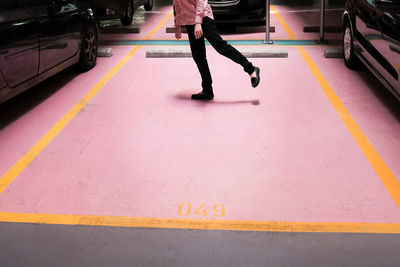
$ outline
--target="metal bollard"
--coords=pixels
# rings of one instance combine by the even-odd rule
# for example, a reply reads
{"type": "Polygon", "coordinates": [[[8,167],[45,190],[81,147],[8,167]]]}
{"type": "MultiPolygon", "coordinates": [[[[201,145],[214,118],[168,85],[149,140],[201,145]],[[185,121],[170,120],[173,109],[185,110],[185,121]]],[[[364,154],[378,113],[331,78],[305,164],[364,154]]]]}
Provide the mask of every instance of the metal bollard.
{"type": "Polygon", "coordinates": [[[321,0],[321,13],[320,30],[320,41],[324,41],[324,34],[325,18],[325,0],[321,0]]]}
{"type": "Polygon", "coordinates": [[[264,43],[269,44],[273,43],[270,39],[270,0],[266,0],[266,38],[264,42],[264,43]]]}

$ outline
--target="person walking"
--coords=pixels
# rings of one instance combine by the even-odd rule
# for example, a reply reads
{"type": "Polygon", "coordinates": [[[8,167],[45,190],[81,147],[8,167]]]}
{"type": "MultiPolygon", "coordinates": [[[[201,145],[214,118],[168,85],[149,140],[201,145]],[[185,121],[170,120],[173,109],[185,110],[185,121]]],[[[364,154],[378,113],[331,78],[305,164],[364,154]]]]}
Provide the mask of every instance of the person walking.
{"type": "Polygon", "coordinates": [[[233,61],[241,65],[250,76],[252,86],[257,87],[260,81],[260,69],[247,60],[240,52],[223,40],[218,31],[214,19],[212,9],[206,0],[173,0],[175,24],[175,35],[176,39],[182,39],[181,28],[186,27],[189,39],[192,56],[199,70],[202,80],[202,91],[191,96],[192,99],[199,100],[212,100],[214,96],[212,85],[212,80],[208,64],[206,57],[205,38],[208,40],[217,52],[229,58],[233,61]]]}

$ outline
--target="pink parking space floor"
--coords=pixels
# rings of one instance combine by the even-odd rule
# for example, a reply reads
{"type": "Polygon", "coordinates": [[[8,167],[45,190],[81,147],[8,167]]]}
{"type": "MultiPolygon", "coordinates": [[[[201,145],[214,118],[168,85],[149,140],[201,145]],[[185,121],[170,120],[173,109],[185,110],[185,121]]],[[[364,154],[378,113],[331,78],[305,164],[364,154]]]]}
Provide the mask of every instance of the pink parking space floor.
{"type": "MultiPolygon", "coordinates": [[[[308,33],[303,31],[303,26],[319,26],[320,22],[320,13],[319,9],[313,9],[307,8],[305,11],[298,7],[293,7],[274,5],[271,10],[270,25],[275,27],[275,32],[271,32],[270,35],[271,40],[279,40],[290,39],[275,15],[277,13],[283,16],[286,22],[291,28],[296,37],[303,40],[319,40],[320,36],[320,32],[314,32],[308,33]]],[[[266,38],[266,33],[263,32],[251,33],[251,27],[248,27],[250,31],[241,33],[227,33],[222,31],[223,38],[227,40],[262,40],[266,38]]],[[[326,14],[326,25],[331,26],[341,26],[341,15],[342,11],[335,9],[327,9],[326,14]]],[[[162,40],[169,39],[174,39],[174,33],[166,33],[166,27],[174,27],[174,20],[172,16],[166,23],[151,39],[158,39],[162,40]]],[[[333,33],[325,32],[325,40],[336,40],[341,38],[342,34],[340,33],[333,33]]],[[[186,33],[183,36],[184,41],[188,39],[186,33]]]]}
{"type": "Polygon", "coordinates": [[[396,135],[400,132],[400,125],[399,120],[400,110],[396,107],[398,104],[394,98],[387,91],[365,68],[357,71],[353,71],[346,68],[342,59],[326,59],[321,51],[322,47],[306,47],[307,51],[324,75],[327,80],[363,131],[394,174],[399,180],[400,176],[400,157],[398,157],[398,151],[400,151],[400,136],[396,135]]]}
{"type": "MultiPolygon", "coordinates": [[[[227,33],[222,29],[221,34],[224,39],[229,40],[261,40],[265,39],[266,32],[256,32],[258,33],[251,32],[251,27],[247,27],[247,30],[241,33],[227,33]]],[[[169,28],[174,27],[174,19],[172,16],[165,24],[151,39],[169,40],[175,38],[173,33],[166,33],[166,29],[169,28]]],[[[270,33],[272,39],[287,39],[287,36],[283,28],[276,18],[276,17],[271,16],[271,26],[275,26],[275,32],[270,33]]],[[[183,40],[188,40],[187,34],[183,34],[183,40]]],[[[219,25],[220,30],[222,28],[219,25]]]]}
{"type": "MultiPolygon", "coordinates": [[[[272,10],[271,17],[275,17],[275,13],[281,15],[297,39],[308,40],[320,40],[320,32],[304,32],[303,29],[306,26],[320,26],[320,9],[318,8],[303,7],[289,6],[279,6],[272,6],[276,11],[272,10]]],[[[336,9],[327,9],[325,15],[325,26],[342,26],[341,15],[343,11],[336,9]]],[[[342,33],[335,33],[325,32],[324,37],[325,40],[337,40],[342,38],[342,33]]]]}
{"type": "MultiPolygon", "coordinates": [[[[139,33],[128,33],[120,34],[122,33],[114,34],[101,34],[101,40],[137,40],[145,38],[166,16],[172,12],[172,6],[158,7],[156,11],[144,11],[142,7],[135,12],[133,24],[131,25],[139,27],[140,31],[139,33]]],[[[121,25],[120,27],[125,27],[121,25]]],[[[165,28],[164,31],[165,34],[165,28]]],[[[157,31],[158,32],[161,30],[157,31]]]]}
{"type": "MultiPolygon", "coordinates": [[[[213,75],[216,98],[211,102],[197,102],[190,100],[190,94],[200,90],[199,76],[192,59],[145,59],[146,47],[142,47],[99,93],[0,196],[0,212],[35,213],[180,218],[179,208],[183,202],[196,208],[204,205],[209,208],[217,204],[224,205],[225,209],[222,219],[272,221],[361,222],[400,223],[400,211],[322,91],[295,47],[288,47],[290,59],[254,59],[253,63],[261,68],[261,85],[256,89],[251,88],[249,78],[238,66],[207,48],[210,67],[213,75]]],[[[184,218],[215,218],[213,213],[195,215],[191,213],[184,218]]],[[[320,62],[327,69],[331,63],[320,62]]],[[[317,51],[309,50],[314,58],[317,51]]],[[[89,86],[81,80],[82,87],[89,86]]]]}
{"type": "MultiPolygon", "coordinates": [[[[319,32],[309,33],[303,32],[303,26],[319,26],[320,14],[318,9],[308,10],[302,10],[297,7],[273,6],[279,14],[283,16],[285,20],[291,28],[298,39],[311,40],[319,40],[319,32]]],[[[133,23],[140,28],[140,33],[134,34],[102,34],[102,40],[137,40],[142,39],[167,15],[172,12],[172,6],[166,6],[152,12],[144,12],[144,10],[138,10],[136,15],[137,19],[133,23]]],[[[265,39],[266,35],[264,32],[251,33],[251,27],[248,27],[248,32],[236,33],[228,33],[223,30],[221,32],[224,39],[229,40],[261,40],[265,39]]],[[[270,25],[275,27],[275,32],[271,32],[270,35],[271,40],[280,40],[289,38],[287,34],[275,15],[275,11],[271,9],[270,25]]],[[[175,38],[173,33],[166,33],[166,28],[174,27],[174,19],[172,15],[152,37],[151,39],[158,40],[170,40],[175,38]]],[[[340,11],[336,10],[327,10],[326,17],[327,25],[340,25],[340,11]]],[[[325,33],[325,38],[328,40],[333,40],[341,38],[341,33],[325,33]]],[[[188,38],[186,34],[184,34],[182,39],[187,40],[188,38]]]]}
{"type": "Polygon", "coordinates": [[[22,96],[20,100],[15,100],[7,105],[3,105],[3,116],[13,116],[12,105],[24,105],[28,98],[33,97],[41,93],[38,91],[53,91],[53,88],[59,88],[46,99],[33,107],[18,119],[0,129],[0,173],[3,174],[29,150],[32,146],[35,143],[76,103],[99,81],[99,77],[104,76],[132,47],[113,47],[113,58],[98,58],[96,67],[90,71],[78,74],[75,70],[68,70],[31,89],[26,96],[22,96]]]}

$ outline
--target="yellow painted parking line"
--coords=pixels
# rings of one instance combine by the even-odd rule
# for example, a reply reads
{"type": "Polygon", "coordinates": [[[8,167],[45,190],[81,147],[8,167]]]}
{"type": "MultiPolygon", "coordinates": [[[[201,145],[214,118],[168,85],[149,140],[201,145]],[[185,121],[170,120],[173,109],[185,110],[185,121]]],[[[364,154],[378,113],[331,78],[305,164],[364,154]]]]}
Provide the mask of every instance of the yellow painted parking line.
{"type": "MultiPolygon", "coordinates": [[[[61,131],[86,105],[112,78],[129,60],[142,46],[135,46],[130,52],[100,80],[84,97],[61,118],[27,153],[10,168],[0,179],[0,194],[6,189],[8,185],[12,183],[15,179],[39,154],[61,131]]],[[[171,17],[172,13],[170,13],[156,28],[145,37],[146,40],[150,39],[158,29],[160,29],[165,22],[171,17]]]]}
{"type": "Polygon", "coordinates": [[[273,14],[275,15],[279,22],[283,27],[286,32],[291,40],[297,40],[296,36],[294,34],[288,25],[285,21],[281,16],[275,7],[276,6],[271,6],[270,8],[273,14]]]}
{"type": "Polygon", "coordinates": [[[168,17],[165,17],[163,21],[161,21],[157,27],[144,38],[146,40],[150,40],[153,35],[170,19],[172,17],[173,13],[174,12],[170,12],[167,16],[168,17]]]}
{"type": "Polygon", "coordinates": [[[299,52],[307,64],[309,68],[341,119],[372,166],[396,204],[400,209],[400,183],[389,168],[362,131],[331,87],[303,47],[298,47],[299,52]]]}
{"type": "MultiPolygon", "coordinates": [[[[361,129],[357,124],[327,81],[311,58],[302,46],[298,46],[297,48],[310,70],[337,113],[349,131],[380,179],[396,204],[400,209],[400,182],[394,175],[390,169],[375,149],[361,129]]],[[[291,38],[296,38],[288,25],[274,8],[274,13],[291,38]]]]}
{"type": "MultiPolygon", "coordinates": [[[[400,224],[396,223],[347,223],[325,222],[281,222],[226,220],[174,219],[176,218],[147,218],[116,216],[76,215],[40,214],[10,213],[0,212],[0,222],[36,223],[45,224],[72,225],[115,226],[123,227],[185,229],[229,230],[241,231],[284,232],[326,232],[349,233],[375,233],[400,234],[400,224]]],[[[18,175],[76,115],[126,63],[142,46],[136,46],[101,80],[98,84],[55,125],[49,131],[29,152],[7,172],[8,176],[3,176],[0,180],[0,194],[18,175]]],[[[314,75],[323,87],[329,86],[322,74],[317,78],[318,69],[313,67],[311,58],[310,57],[309,66],[314,75]]],[[[299,52],[307,54],[303,48],[299,46],[299,52]]],[[[150,38],[156,32],[153,32],[144,38],[150,38]]],[[[340,116],[352,117],[347,113],[340,116]]],[[[361,131],[358,127],[360,132],[357,132],[358,139],[361,131]]]]}
{"type": "Polygon", "coordinates": [[[270,232],[301,232],[346,233],[361,233],[400,234],[400,224],[396,223],[346,223],[324,222],[286,222],[264,221],[219,220],[186,219],[168,218],[151,218],[112,216],[80,215],[33,214],[12,213],[0,213],[0,222],[33,223],[43,224],[72,225],[106,226],[121,227],[150,228],[173,229],[192,229],[215,230],[249,231],[270,232]]]}

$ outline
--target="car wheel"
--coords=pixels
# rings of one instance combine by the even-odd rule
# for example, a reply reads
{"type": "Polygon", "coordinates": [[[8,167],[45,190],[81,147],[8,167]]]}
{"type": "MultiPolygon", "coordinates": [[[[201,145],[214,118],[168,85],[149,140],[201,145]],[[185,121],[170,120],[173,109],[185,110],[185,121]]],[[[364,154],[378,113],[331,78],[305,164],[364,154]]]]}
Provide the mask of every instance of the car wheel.
{"type": "Polygon", "coordinates": [[[120,18],[122,24],[126,26],[131,24],[133,19],[134,10],[133,5],[133,0],[129,0],[125,11],[124,11],[122,16],[121,19],[120,18]]]}
{"type": "Polygon", "coordinates": [[[354,50],[353,37],[351,29],[349,23],[346,23],[345,27],[344,28],[343,41],[343,45],[344,61],[346,66],[351,69],[355,69],[359,64],[359,60],[355,54],[354,50]]]}
{"type": "Polygon", "coordinates": [[[93,24],[89,24],[83,36],[82,42],[81,49],[80,59],[78,63],[78,68],[79,66],[80,70],[85,71],[89,70],[95,66],[96,65],[97,57],[97,51],[98,45],[97,47],[98,39],[98,34],[96,26],[93,24]]]}
{"type": "Polygon", "coordinates": [[[153,7],[153,0],[147,0],[149,1],[145,4],[144,5],[144,9],[147,11],[151,11],[153,7]]]}

